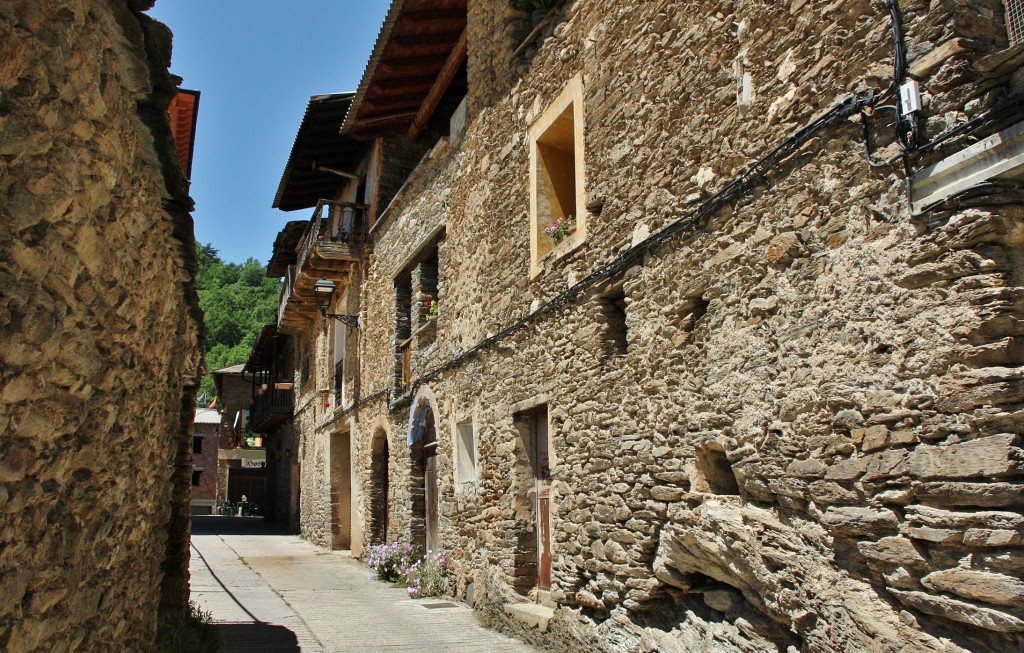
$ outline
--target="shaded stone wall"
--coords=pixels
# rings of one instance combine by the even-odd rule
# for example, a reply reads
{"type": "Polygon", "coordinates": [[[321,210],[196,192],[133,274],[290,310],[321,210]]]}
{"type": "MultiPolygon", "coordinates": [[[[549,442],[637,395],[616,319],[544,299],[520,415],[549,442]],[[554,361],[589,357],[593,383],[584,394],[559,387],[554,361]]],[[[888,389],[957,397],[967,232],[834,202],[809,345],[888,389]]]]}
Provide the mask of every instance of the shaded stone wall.
{"type": "Polygon", "coordinates": [[[297,515],[292,514],[293,465],[298,451],[296,433],[294,423],[290,420],[273,432],[269,439],[267,462],[268,493],[266,519],[276,524],[278,528],[290,531],[297,530],[291,525],[297,522],[297,515]]]}
{"type": "Polygon", "coordinates": [[[154,640],[163,568],[164,607],[181,610],[187,598],[187,550],[191,452],[182,460],[181,448],[190,446],[195,387],[201,366],[201,316],[191,279],[197,267],[185,179],[177,166],[165,108],[176,89],[168,73],[170,33],[134,9],[140,4],[115,1],[46,3],[13,0],[0,7],[0,364],[0,506],[5,524],[0,536],[0,648],[10,651],[99,650],[151,650],[154,640]]]}
{"type": "Polygon", "coordinates": [[[330,460],[330,430],[319,428],[333,408],[333,368],[331,354],[332,332],[322,328],[323,320],[317,316],[311,322],[304,333],[294,337],[296,366],[295,383],[295,397],[293,421],[298,437],[297,455],[300,465],[301,492],[299,512],[300,532],[313,543],[330,549],[332,529],[330,460]]]}
{"type": "MultiPolygon", "coordinates": [[[[548,635],[523,629],[522,635],[574,650],[697,650],[712,638],[722,650],[1009,650],[1020,646],[1022,598],[1020,400],[1021,193],[1002,183],[946,209],[911,217],[900,171],[865,165],[857,122],[844,120],[826,129],[750,191],[690,231],[652,250],[620,274],[428,383],[436,401],[442,542],[453,554],[458,595],[473,581],[476,607],[504,620],[501,603],[519,601],[523,556],[535,531],[522,431],[513,414],[524,405],[546,405],[552,444],[555,615],[548,635]],[[479,482],[455,487],[454,426],[469,414],[477,421],[479,482]],[[608,302],[625,308],[611,329],[608,302]]],[[[708,2],[569,3],[562,17],[514,68],[495,62],[512,34],[506,2],[487,0],[470,5],[470,127],[457,152],[442,149],[415,172],[379,230],[363,289],[362,380],[365,395],[392,386],[395,354],[394,281],[408,257],[445,223],[442,308],[434,334],[412,352],[415,379],[512,323],[703,201],[777,144],[848,94],[885,89],[893,72],[888,13],[860,1],[805,3],[708,2]],[[528,127],[579,72],[583,74],[587,240],[530,281],[528,127]]],[[[982,75],[975,63],[1007,46],[999,2],[902,3],[912,70],[923,84],[929,136],[965,120],[1005,93],[1010,69],[982,75]]],[[[391,538],[415,524],[409,399],[396,395],[360,407],[357,428],[363,484],[371,483],[370,439],[382,420],[390,424],[391,538]]],[[[891,131],[882,118],[872,122],[878,146],[891,156],[891,131]]]]}
{"type": "MultiPolygon", "coordinates": [[[[220,438],[220,449],[232,449],[243,444],[241,430],[235,426],[241,423],[239,412],[248,409],[253,401],[254,389],[251,375],[243,375],[240,369],[236,371],[215,373],[219,376],[217,404],[221,413],[220,438]]],[[[230,369],[241,368],[241,365],[224,369],[230,369]]]]}

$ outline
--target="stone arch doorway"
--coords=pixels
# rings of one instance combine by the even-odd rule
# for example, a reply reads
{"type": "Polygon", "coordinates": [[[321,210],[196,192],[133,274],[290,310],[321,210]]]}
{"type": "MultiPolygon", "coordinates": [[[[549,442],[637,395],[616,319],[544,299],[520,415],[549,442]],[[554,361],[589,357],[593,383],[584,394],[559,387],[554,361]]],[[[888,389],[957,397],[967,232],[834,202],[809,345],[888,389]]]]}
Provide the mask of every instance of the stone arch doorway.
{"type": "Polygon", "coordinates": [[[371,442],[369,503],[370,507],[370,539],[372,544],[378,544],[385,543],[388,539],[389,499],[389,449],[387,433],[383,428],[378,428],[375,433],[371,442]]]}
{"type": "Polygon", "coordinates": [[[439,529],[439,473],[437,459],[438,436],[436,402],[432,393],[425,387],[418,392],[412,405],[409,435],[410,455],[410,494],[412,501],[411,535],[413,542],[422,546],[428,550],[438,550],[440,546],[439,529]]]}

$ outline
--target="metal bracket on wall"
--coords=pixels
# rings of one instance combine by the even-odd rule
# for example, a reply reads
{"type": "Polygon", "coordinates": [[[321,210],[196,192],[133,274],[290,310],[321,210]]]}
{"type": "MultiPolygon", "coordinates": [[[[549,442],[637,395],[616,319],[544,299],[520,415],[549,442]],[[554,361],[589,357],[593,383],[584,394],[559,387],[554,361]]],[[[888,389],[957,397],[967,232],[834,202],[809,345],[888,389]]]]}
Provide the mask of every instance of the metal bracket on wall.
{"type": "Polygon", "coordinates": [[[914,174],[911,180],[911,199],[914,212],[918,213],[927,207],[960,192],[994,178],[1024,179],[1024,121],[988,137],[914,174]]]}

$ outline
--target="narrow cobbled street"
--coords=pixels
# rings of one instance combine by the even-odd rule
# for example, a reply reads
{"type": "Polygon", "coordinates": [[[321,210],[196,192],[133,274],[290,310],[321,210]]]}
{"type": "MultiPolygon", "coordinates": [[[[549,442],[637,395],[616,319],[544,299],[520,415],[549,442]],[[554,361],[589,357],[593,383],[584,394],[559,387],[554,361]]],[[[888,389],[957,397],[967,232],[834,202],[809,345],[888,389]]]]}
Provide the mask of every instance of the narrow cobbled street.
{"type": "Polygon", "coordinates": [[[392,651],[530,652],[537,649],[480,626],[470,608],[441,598],[410,599],[404,589],[369,579],[368,567],[344,553],[323,550],[298,537],[274,532],[259,518],[192,517],[191,598],[212,615],[224,638],[226,651],[264,652],[345,653],[392,651]]]}

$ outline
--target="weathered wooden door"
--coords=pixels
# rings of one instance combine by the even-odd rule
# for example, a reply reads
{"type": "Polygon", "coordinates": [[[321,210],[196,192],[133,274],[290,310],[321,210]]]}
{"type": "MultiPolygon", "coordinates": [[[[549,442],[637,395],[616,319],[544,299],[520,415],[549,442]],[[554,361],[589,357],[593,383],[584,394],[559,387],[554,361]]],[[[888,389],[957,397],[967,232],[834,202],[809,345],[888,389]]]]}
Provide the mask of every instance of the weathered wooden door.
{"type": "Polygon", "coordinates": [[[380,538],[378,543],[388,543],[388,532],[390,509],[390,492],[388,447],[385,441],[382,457],[383,457],[383,464],[379,476],[381,488],[380,487],[382,505],[380,509],[381,524],[380,529],[380,538]]]}
{"type": "Polygon", "coordinates": [[[540,590],[549,590],[551,585],[552,546],[550,513],[551,479],[549,457],[549,444],[547,410],[538,410],[534,412],[535,420],[533,431],[534,455],[534,479],[535,477],[537,503],[535,512],[536,520],[538,566],[537,585],[540,590]]]}
{"type": "Polygon", "coordinates": [[[428,422],[425,433],[423,450],[424,462],[424,484],[426,549],[438,552],[440,544],[438,529],[438,475],[436,451],[437,447],[436,434],[433,422],[434,418],[432,412],[427,415],[428,422]]]}
{"type": "Polygon", "coordinates": [[[350,437],[348,432],[332,433],[330,455],[331,465],[330,469],[332,526],[332,538],[331,547],[336,550],[351,548],[351,474],[350,437]]]}

